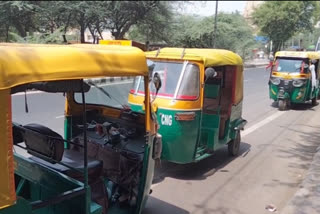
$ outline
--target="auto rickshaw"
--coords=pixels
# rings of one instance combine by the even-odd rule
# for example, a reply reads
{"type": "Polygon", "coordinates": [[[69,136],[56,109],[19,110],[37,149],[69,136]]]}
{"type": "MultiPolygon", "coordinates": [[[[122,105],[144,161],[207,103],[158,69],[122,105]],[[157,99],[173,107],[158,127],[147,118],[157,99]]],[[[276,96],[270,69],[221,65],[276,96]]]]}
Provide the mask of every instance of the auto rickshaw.
{"type": "MultiPolygon", "coordinates": [[[[244,128],[246,121],[242,117],[243,83],[243,63],[241,57],[231,51],[215,49],[169,48],[164,48],[157,51],[146,52],[151,73],[155,72],[159,75],[162,85],[155,100],[153,107],[160,125],[159,132],[162,136],[163,145],[161,158],[170,162],[182,164],[196,162],[212,155],[214,151],[218,150],[228,144],[228,148],[229,154],[235,156],[238,154],[241,140],[240,131],[244,128]]],[[[133,87],[130,92],[128,103],[133,111],[138,112],[143,112],[143,99],[145,92],[143,87],[144,81],[142,77],[136,77],[133,87]]]]}
{"type": "Polygon", "coordinates": [[[270,73],[269,86],[269,95],[271,99],[278,102],[279,110],[285,110],[291,106],[291,104],[295,104],[304,103],[311,100],[312,105],[316,105],[319,92],[319,65],[320,53],[314,52],[285,51],[280,51],[276,53],[272,68],[270,73]]]}
{"type": "MultiPolygon", "coordinates": [[[[1,168],[0,185],[0,214],[14,214],[18,213],[29,214],[45,213],[56,214],[100,214],[104,213],[113,214],[136,214],[141,213],[149,194],[152,181],[155,160],[160,158],[161,150],[161,136],[156,133],[157,121],[153,116],[149,94],[149,76],[145,54],[135,47],[83,45],[40,45],[0,44],[0,164],[1,168]],[[65,95],[65,132],[63,137],[52,129],[41,124],[31,121],[27,124],[20,124],[12,120],[12,95],[18,93],[25,93],[26,99],[28,90],[36,90],[48,97],[48,93],[60,93],[65,95]],[[143,98],[145,114],[134,113],[129,109],[125,107],[128,94],[122,99],[116,92],[130,90],[131,84],[120,84],[114,85],[107,83],[106,78],[119,76],[142,77],[146,83],[143,88],[147,92],[143,98]]],[[[160,84],[152,80],[156,84],[157,88],[160,84]]],[[[26,107],[29,102],[25,99],[26,107]]]]}

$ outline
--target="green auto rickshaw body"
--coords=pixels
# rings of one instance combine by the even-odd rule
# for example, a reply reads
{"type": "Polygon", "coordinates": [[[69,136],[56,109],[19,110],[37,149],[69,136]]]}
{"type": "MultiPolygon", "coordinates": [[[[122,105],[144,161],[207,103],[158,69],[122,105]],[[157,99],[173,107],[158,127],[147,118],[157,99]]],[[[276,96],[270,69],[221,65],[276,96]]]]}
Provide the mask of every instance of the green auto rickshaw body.
{"type": "Polygon", "coordinates": [[[275,58],[271,72],[269,82],[269,97],[275,101],[282,101],[295,104],[304,103],[310,100],[316,100],[319,94],[319,65],[320,54],[316,52],[309,52],[287,51],[280,51],[276,53],[275,58]],[[312,75],[310,69],[309,69],[312,63],[314,64],[316,78],[315,84],[312,88],[312,75]]]}
{"type": "MultiPolygon", "coordinates": [[[[160,127],[159,132],[162,136],[163,147],[162,150],[162,159],[168,161],[182,164],[199,161],[207,157],[211,156],[213,152],[223,147],[230,142],[235,140],[246,123],[242,116],[243,82],[243,66],[242,59],[234,53],[226,50],[206,49],[200,49],[164,48],[157,51],[147,52],[147,56],[153,73],[157,72],[161,77],[162,85],[156,97],[152,107],[156,113],[160,127]],[[217,77],[205,79],[205,70],[208,68],[213,68],[217,73],[217,77]]],[[[128,102],[132,110],[138,112],[144,112],[143,99],[142,97],[144,93],[141,89],[142,79],[136,78],[133,88],[131,89],[128,102]]]]}
{"type": "MultiPolygon", "coordinates": [[[[110,98],[115,94],[106,92],[110,86],[106,82],[106,78],[115,77],[128,77],[132,79],[137,76],[143,77],[145,82],[149,82],[149,74],[144,52],[135,47],[84,45],[54,45],[0,44],[0,113],[0,161],[1,165],[0,188],[0,214],[7,214],[23,213],[28,214],[137,214],[141,213],[149,194],[152,181],[155,159],[160,158],[161,151],[155,149],[154,145],[161,149],[161,138],[156,133],[157,121],[152,119],[148,85],[143,86],[147,92],[144,98],[146,114],[133,114],[110,98]],[[12,95],[30,90],[36,90],[46,96],[43,92],[54,93],[64,93],[66,98],[65,109],[65,137],[61,136],[52,130],[40,124],[31,123],[25,125],[12,122],[12,95]],[[109,106],[104,103],[108,97],[108,102],[109,106]],[[105,92],[109,95],[103,95],[101,91],[105,92]],[[128,138],[128,130],[132,131],[128,138]]],[[[123,101],[127,102],[127,92],[123,101]]]]}

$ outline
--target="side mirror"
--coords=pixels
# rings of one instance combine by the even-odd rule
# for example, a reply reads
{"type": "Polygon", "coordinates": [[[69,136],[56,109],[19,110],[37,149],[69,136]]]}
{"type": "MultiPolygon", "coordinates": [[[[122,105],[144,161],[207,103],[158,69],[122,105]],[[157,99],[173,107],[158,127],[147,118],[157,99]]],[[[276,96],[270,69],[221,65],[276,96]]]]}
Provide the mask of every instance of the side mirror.
{"type": "Polygon", "coordinates": [[[156,72],[155,73],[153,77],[152,81],[156,89],[156,92],[157,94],[160,89],[162,84],[161,81],[160,75],[156,72]]]}
{"type": "Polygon", "coordinates": [[[157,133],[155,139],[154,137],[153,146],[153,150],[152,157],[155,161],[156,160],[161,158],[162,148],[162,137],[161,135],[157,133]]]}
{"type": "Polygon", "coordinates": [[[160,90],[162,84],[161,81],[160,75],[156,72],[153,75],[153,76],[149,84],[150,92],[151,96],[152,100],[151,98],[151,103],[155,100],[159,90],[160,90]]]}
{"type": "Polygon", "coordinates": [[[213,78],[217,76],[217,72],[211,67],[207,67],[209,68],[206,68],[205,72],[206,80],[210,78],[213,78]]]}

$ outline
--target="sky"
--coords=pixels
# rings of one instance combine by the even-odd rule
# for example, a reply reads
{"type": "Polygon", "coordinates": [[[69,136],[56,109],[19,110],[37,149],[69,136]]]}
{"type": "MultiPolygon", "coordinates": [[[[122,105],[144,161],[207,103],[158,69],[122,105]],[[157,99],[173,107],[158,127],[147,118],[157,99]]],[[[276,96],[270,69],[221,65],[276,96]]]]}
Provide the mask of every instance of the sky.
{"type": "MultiPolygon", "coordinates": [[[[215,9],[216,1],[189,1],[192,3],[188,4],[185,4],[185,5],[182,11],[189,14],[195,14],[203,16],[209,16],[214,15],[215,11],[215,9]]],[[[246,1],[218,1],[218,12],[234,12],[237,10],[241,13],[242,13],[245,7],[246,1]]]]}

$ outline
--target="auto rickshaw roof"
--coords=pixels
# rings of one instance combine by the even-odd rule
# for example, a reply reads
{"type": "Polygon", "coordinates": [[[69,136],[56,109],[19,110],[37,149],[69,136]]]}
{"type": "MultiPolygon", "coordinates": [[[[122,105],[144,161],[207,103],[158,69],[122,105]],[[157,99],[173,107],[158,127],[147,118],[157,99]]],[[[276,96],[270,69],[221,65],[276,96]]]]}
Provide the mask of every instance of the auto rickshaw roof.
{"type": "Polygon", "coordinates": [[[152,59],[161,59],[182,60],[199,61],[203,62],[205,67],[213,66],[234,65],[243,65],[243,62],[240,56],[231,51],[222,49],[208,49],[202,48],[204,49],[190,48],[163,48],[159,50],[146,52],[147,58],[152,59]]]}
{"type": "Polygon", "coordinates": [[[136,75],[148,76],[148,69],[144,52],[136,47],[126,46],[110,46],[83,44],[69,45],[55,45],[27,44],[0,43],[0,90],[10,88],[19,85],[33,82],[88,78],[108,76],[138,76],[136,75]]]}
{"type": "Polygon", "coordinates": [[[311,51],[278,51],[277,53],[276,51],[275,57],[284,57],[301,58],[318,59],[320,59],[320,53],[311,51]]]}

